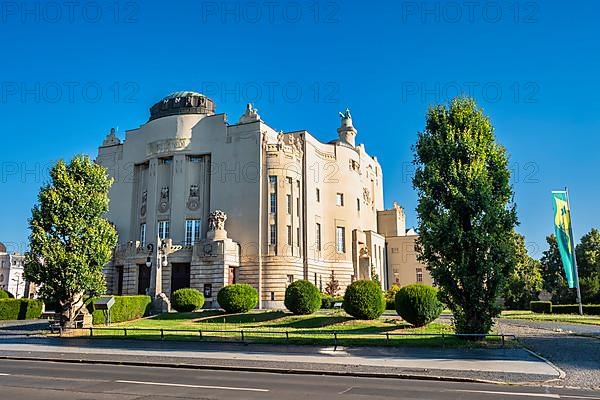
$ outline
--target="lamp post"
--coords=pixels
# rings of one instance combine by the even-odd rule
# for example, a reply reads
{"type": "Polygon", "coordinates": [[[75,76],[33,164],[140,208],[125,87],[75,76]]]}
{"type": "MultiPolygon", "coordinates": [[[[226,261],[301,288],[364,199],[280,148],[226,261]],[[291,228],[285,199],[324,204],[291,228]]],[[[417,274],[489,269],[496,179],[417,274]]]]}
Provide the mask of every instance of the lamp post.
{"type": "Polygon", "coordinates": [[[12,280],[14,282],[16,282],[15,299],[18,299],[19,297],[19,292],[21,279],[21,275],[17,274],[16,276],[16,280],[14,277],[12,280]]]}

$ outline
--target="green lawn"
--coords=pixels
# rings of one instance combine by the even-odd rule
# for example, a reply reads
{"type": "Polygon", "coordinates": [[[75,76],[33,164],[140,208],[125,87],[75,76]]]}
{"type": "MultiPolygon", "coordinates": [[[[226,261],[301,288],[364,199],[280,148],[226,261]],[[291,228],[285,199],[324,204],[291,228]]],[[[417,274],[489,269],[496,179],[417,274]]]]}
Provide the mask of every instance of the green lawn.
{"type": "Polygon", "coordinates": [[[541,321],[563,322],[596,325],[600,325],[600,316],[571,314],[548,314],[534,313],[530,311],[503,311],[501,315],[502,318],[519,319],[541,321]]]}
{"type": "Polygon", "coordinates": [[[298,316],[282,311],[253,311],[245,314],[227,315],[214,309],[195,313],[170,313],[118,324],[113,324],[110,330],[94,330],[94,336],[122,336],[126,334],[128,338],[177,340],[236,341],[270,343],[310,344],[329,345],[391,345],[414,346],[492,346],[500,344],[500,338],[489,338],[484,341],[472,341],[446,336],[453,333],[453,328],[448,324],[434,323],[422,328],[414,328],[397,317],[386,315],[374,321],[355,320],[340,310],[324,310],[312,315],[298,316]]]}

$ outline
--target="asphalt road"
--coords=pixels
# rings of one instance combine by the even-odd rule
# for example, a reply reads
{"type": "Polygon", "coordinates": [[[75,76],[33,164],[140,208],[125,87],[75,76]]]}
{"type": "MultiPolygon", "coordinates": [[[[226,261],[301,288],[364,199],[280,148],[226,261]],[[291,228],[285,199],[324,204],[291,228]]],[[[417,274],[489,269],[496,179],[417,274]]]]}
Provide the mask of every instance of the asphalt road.
{"type": "Polygon", "coordinates": [[[600,394],[596,392],[536,387],[518,387],[494,385],[391,379],[339,377],[311,375],[295,375],[160,368],[58,363],[35,361],[18,361],[0,360],[0,399],[57,400],[104,399],[111,400],[200,399],[327,399],[416,399],[445,400],[451,399],[474,400],[502,400],[535,398],[600,400],[600,394]]]}

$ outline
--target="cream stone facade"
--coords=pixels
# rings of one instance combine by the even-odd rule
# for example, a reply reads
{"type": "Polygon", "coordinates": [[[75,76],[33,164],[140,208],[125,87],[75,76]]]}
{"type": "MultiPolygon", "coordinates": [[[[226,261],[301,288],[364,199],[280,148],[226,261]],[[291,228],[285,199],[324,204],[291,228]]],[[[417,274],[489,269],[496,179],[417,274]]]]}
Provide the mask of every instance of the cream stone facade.
{"type": "MultiPolygon", "coordinates": [[[[406,239],[404,233],[389,227],[384,211],[382,170],[376,158],[367,154],[363,145],[354,143],[357,133],[349,111],[342,113],[337,139],[324,144],[306,131],[281,132],[269,127],[250,104],[237,123],[229,124],[225,114],[216,114],[213,101],[196,92],[176,92],[152,106],[150,120],[138,128],[127,131],[124,141],[119,140],[113,129],[99,149],[97,162],[106,167],[115,181],[110,193],[111,203],[107,218],[116,225],[120,243],[105,271],[109,292],[116,294],[150,294],[156,298],[156,308],[167,309],[169,295],[178,288],[193,287],[204,292],[208,306],[217,307],[216,298],[219,289],[230,283],[249,283],[258,289],[261,308],[282,308],[286,286],[294,280],[307,279],[324,289],[333,271],[342,291],[354,280],[378,277],[384,288],[389,284],[387,241],[406,239]]],[[[407,270],[415,265],[407,263],[407,270]]]]}
{"type": "Polygon", "coordinates": [[[23,266],[24,256],[15,252],[8,251],[6,246],[2,243],[0,243],[0,288],[10,293],[16,298],[29,297],[29,282],[23,277],[24,264],[23,266]]]}

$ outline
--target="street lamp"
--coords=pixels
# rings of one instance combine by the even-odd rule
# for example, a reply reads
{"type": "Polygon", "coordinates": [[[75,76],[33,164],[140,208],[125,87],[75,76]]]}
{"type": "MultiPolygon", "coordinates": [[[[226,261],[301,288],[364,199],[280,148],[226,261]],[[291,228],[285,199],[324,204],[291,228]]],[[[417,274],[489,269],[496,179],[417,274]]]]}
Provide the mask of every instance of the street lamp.
{"type": "Polygon", "coordinates": [[[147,266],[145,267],[151,268],[152,266],[152,261],[151,257],[153,253],[154,247],[155,246],[151,243],[147,245],[148,254],[145,265],[147,266]]]}
{"type": "MultiPolygon", "coordinates": [[[[167,244],[165,240],[162,240],[160,245],[159,254],[160,258],[160,262],[158,266],[166,267],[168,266],[168,262],[167,257],[165,253],[166,252],[167,244]]],[[[151,259],[154,249],[154,245],[151,243],[147,245],[148,254],[145,265],[149,268],[153,267],[152,266],[152,257],[151,259]]]]}

